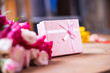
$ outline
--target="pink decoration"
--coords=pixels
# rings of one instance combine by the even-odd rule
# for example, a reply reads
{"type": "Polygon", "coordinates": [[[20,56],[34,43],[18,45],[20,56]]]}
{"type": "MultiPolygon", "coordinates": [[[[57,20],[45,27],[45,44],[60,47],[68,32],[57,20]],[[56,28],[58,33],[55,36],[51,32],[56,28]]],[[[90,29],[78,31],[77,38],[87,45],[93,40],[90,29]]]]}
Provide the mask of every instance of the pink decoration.
{"type": "Polygon", "coordinates": [[[76,36],[73,29],[74,28],[74,24],[72,23],[68,20],[68,28],[62,24],[59,24],[63,29],[67,31],[68,34],[65,35],[63,39],[64,40],[68,39],[66,37],[69,33],[70,38],[73,39],[76,37],[76,36]]]}
{"type": "Polygon", "coordinates": [[[58,56],[70,54],[81,53],[82,51],[82,45],[81,38],[80,34],[79,25],[78,19],[74,19],[70,20],[59,20],[45,21],[41,22],[37,25],[38,29],[38,35],[46,35],[46,40],[51,41],[53,41],[53,45],[52,52],[53,50],[52,56],[58,56]],[[63,41],[62,38],[63,37],[65,38],[66,37],[66,41],[63,41]],[[68,36],[64,36],[66,35],[65,34],[67,35],[68,33],[68,36]],[[71,37],[68,37],[69,35],[71,37]]]}

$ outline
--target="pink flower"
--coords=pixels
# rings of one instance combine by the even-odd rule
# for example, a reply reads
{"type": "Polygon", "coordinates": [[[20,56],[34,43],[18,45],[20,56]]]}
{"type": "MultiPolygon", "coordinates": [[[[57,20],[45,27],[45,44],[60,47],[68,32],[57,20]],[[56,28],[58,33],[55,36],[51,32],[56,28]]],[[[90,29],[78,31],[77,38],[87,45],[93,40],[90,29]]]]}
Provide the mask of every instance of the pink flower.
{"type": "Polygon", "coordinates": [[[17,71],[21,71],[24,65],[25,50],[24,47],[17,45],[14,47],[12,47],[11,56],[11,58],[19,64],[19,68],[18,66],[17,71]]]}
{"type": "Polygon", "coordinates": [[[53,42],[51,41],[44,41],[46,37],[46,35],[42,35],[44,36],[39,36],[37,39],[36,43],[35,43],[31,45],[29,46],[33,48],[38,48],[41,52],[43,50],[47,52],[49,56],[49,60],[50,59],[52,58],[51,53],[52,55],[52,49],[51,51],[53,44],[53,42]]]}
{"type": "Polygon", "coordinates": [[[45,41],[46,37],[46,35],[40,36],[37,35],[34,31],[30,31],[30,26],[28,22],[21,23],[17,22],[10,21],[6,20],[6,17],[1,15],[1,10],[0,13],[0,27],[4,26],[5,24],[9,24],[9,26],[5,27],[5,28],[2,32],[0,36],[0,55],[6,53],[8,53],[9,56],[8,59],[6,59],[3,66],[2,67],[2,72],[7,73],[13,73],[18,72],[22,70],[24,66],[29,67],[31,61],[33,60],[36,65],[47,65],[49,60],[50,59],[52,58],[51,53],[52,55],[52,50],[53,42],[51,41],[45,41]]]}
{"type": "Polygon", "coordinates": [[[1,9],[0,11],[0,16],[1,14],[1,9]]]}
{"type": "Polygon", "coordinates": [[[6,59],[3,65],[2,70],[3,73],[15,73],[18,66],[18,63],[15,61],[11,59],[6,59]]]}
{"type": "Polygon", "coordinates": [[[30,62],[31,60],[35,60],[37,57],[39,53],[39,50],[34,48],[29,49],[31,50],[25,50],[25,56],[24,60],[25,58],[24,66],[29,67],[30,62]]]}
{"type": "Polygon", "coordinates": [[[41,51],[38,56],[35,60],[34,63],[37,65],[48,65],[48,59],[49,57],[46,51],[41,51]]]}
{"type": "Polygon", "coordinates": [[[40,51],[40,50],[35,48],[31,48],[30,50],[31,54],[31,60],[34,59],[36,59],[37,58],[40,51]]]}
{"type": "Polygon", "coordinates": [[[20,24],[19,26],[19,22],[14,23],[14,22],[11,21],[10,23],[12,24],[11,27],[11,32],[12,30],[21,29],[20,24]]]}
{"type": "Polygon", "coordinates": [[[29,50],[25,50],[25,54],[24,61],[24,66],[29,67],[29,66],[31,59],[31,54],[29,50]]]}
{"type": "Polygon", "coordinates": [[[6,20],[6,16],[1,15],[1,9],[0,12],[0,28],[7,24],[8,24],[8,20],[6,20]]]}
{"type": "Polygon", "coordinates": [[[20,29],[20,28],[21,27],[17,28],[18,27],[18,23],[14,23],[13,21],[7,21],[9,22],[9,26],[4,29],[1,34],[0,38],[4,38],[7,37],[8,33],[11,32],[11,31],[17,29],[15,28],[20,29]]]}
{"type": "Polygon", "coordinates": [[[21,29],[23,28],[24,30],[30,29],[28,22],[26,22],[21,24],[21,23],[18,23],[18,22],[14,23],[13,21],[8,21],[10,25],[3,30],[3,32],[1,34],[0,38],[10,38],[10,39],[13,39],[13,47],[14,45],[19,44],[24,46],[24,42],[26,44],[25,46],[27,46],[26,42],[28,41],[29,44],[36,42],[37,39],[36,34],[35,32],[32,32],[32,34],[27,32],[31,32],[31,31],[28,30],[25,34],[25,31],[24,32],[22,32],[23,34],[22,35],[24,35],[24,37],[23,38],[21,37],[21,29]],[[28,40],[30,37],[28,37],[26,33],[28,33],[28,35],[31,34],[30,36],[33,36],[32,38],[34,40],[30,41],[30,40],[28,40]],[[27,37],[25,37],[26,35],[27,37]],[[24,41],[26,39],[26,41],[24,41]],[[33,36],[34,35],[34,36],[33,36]],[[20,44],[21,43],[21,44],[20,44]]]}
{"type": "Polygon", "coordinates": [[[30,31],[30,26],[28,22],[22,23],[17,22],[15,23],[12,21],[8,21],[6,22],[10,25],[9,26],[5,28],[1,34],[0,38],[2,38],[7,37],[8,33],[15,30],[20,29],[21,31],[22,27],[24,29],[29,29],[30,31]]]}
{"type": "MultiPolygon", "coordinates": [[[[31,37],[28,33],[26,36],[29,35],[28,37],[25,38],[25,37],[23,38],[23,36],[22,36],[22,40],[21,40],[20,45],[21,45],[25,47],[25,49],[31,49],[31,48],[36,48],[37,49],[39,44],[39,45],[44,42],[45,39],[45,36],[40,36],[40,37],[36,35],[36,36],[32,36],[32,37],[35,37],[36,40],[34,40],[34,38],[33,39],[35,43],[32,44],[26,43],[29,42],[30,39],[30,42],[32,42],[31,39],[29,37],[31,37]],[[26,39],[25,41],[24,38],[26,39]],[[36,38],[37,38],[37,39],[36,38]],[[27,40],[27,41],[26,41],[27,40]]],[[[25,34],[24,34],[25,35],[25,34]]]]}
{"type": "Polygon", "coordinates": [[[1,32],[1,34],[0,38],[5,38],[7,35],[11,30],[11,26],[7,27],[1,32]]]}
{"type": "Polygon", "coordinates": [[[30,30],[30,26],[28,22],[23,22],[25,23],[19,23],[19,24],[21,28],[30,30]]]}
{"type": "Polygon", "coordinates": [[[29,45],[33,48],[38,48],[39,45],[43,43],[46,37],[46,35],[42,35],[44,36],[37,36],[37,39],[35,43],[31,45],[29,45]]]}
{"type": "Polygon", "coordinates": [[[21,39],[21,30],[19,28],[11,31],[7,34],[7,38],[14,40],[13,41],[13,46],[20,43],[21,39]]]}
{"type": "Polygon", "coordinates": [[[43,50],[47,52],[49,56],[49,60],[50,59],[52,58],[51,53],[52,55],[52,50],[53,42],[51,41],[46,41],[44,42],[37,47],[42,51],[43,50]]]}
{"type": "Polygon", "coordinates": [[[2,27],[6,24],[7,20],[6,21],[6,16],[4,16],[0,15],[0,27],[2,27]]]}
{"type": "Polygon", "coordinates": [[[12,30],[18,28],[22,29],[26,29],[30,30],[30,26],[28,22],[21,23],[17,22],[14,23],[13,21],[9,21],[9,24],[12,24],[11,28],[12,30]]]}
{"type": "Polygon", "coordinates": [[[14,24],[15,23],[11,20],[8,20],[9,25],[10,24],[14,24]]]}

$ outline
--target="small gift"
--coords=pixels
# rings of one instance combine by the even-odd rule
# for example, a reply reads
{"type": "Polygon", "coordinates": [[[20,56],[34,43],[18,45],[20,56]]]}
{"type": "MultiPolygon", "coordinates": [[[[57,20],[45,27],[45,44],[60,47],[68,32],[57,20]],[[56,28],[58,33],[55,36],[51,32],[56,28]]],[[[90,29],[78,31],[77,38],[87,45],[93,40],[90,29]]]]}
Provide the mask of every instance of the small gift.
{"type": "Polygon", "coordinates": [[[51,41],[53,41],[52,56],[58,56],[72,54],[81,53],[82,51],[82,45],[81,38],[80,34],[79,25],[78,19],[72,19],[70,20],[58,20],[44,21],[40,22],[37,26],[38,31],[38,35],[46,35],[46,40],[51,41]]]}

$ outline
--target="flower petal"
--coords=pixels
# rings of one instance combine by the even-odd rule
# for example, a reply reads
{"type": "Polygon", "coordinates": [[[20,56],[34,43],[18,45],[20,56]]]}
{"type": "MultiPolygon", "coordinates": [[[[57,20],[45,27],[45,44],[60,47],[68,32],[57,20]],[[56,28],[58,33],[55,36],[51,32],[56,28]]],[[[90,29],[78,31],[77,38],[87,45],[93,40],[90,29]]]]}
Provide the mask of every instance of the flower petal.
{"type": "Polygon", "coordinates": [[[31,61],[30,56],[30,52],[31,51],[27,50],[25,52],[25,59],[24,57],[25,61],[24,63],[26,64],[23,64],[27,67],[29,67],[30,61],[31,61]]]}
{"type": "Polygon", "coordinates": [[[6,59],[2,68],[2,72],[5,73],[15,73],[18,66],[18,63],[11,59],[6,59]]]}
{"type": "Polygon", "coordinates": [[[37,36],[35,32],[31,31],[30,31],[27,29],[21,29],[21,35],[22,37],[29,45],[35,43],[37,39],[37,36]]]}
{"type": "Polygon", "coordinates": [[[30,30],[30,26],[28,22],[23,22],[25,23],[19,23],[19,24],[21,28],[30,30]]]}
{"type": "Polygon", "coordinates": [[[38,58],[33,62],[37,65],[48,65],[48,57],[49,57],[46,51],[41,51],[39,54],[38,58]]]}
{"type": "Polygon", "coordinates": [[[25,51],[25,49],[21,46],[17,45],[14,47],[12,47],[11,56],[12,59],[19,63],[19,68],[17,68],[17,71],[19,71],[23,68],[24,64],[25,51]]]}
{"type": "Polygon", "coordinates": [[[40,49],[31,48],[30,52],[31,50],[31,59],[36,59],[40,51],[38,50],[40,49]]]}
{"type": "Polygon", "coordinates": [[[51,53],[52,55],[52,50],[53,42],[51,41],[45,41],[37,47],[41,50],[47,51],[46,52],[48,53],[49,57],[50,60],[52,58],[51,53]]]}
{"type": "Polygon", "coordinates": [[[0,26],[1,28],[4,24],[5,25],[6,20],[6,16],[4,16],[0,15],[0,26]]]}
{"type": "Polygon", "coordinates": [[[2,52],[2,54],[6,53],[10,53],[13,40],[5,38],[1,39],[0,40],[0,55],[2,52]]]}

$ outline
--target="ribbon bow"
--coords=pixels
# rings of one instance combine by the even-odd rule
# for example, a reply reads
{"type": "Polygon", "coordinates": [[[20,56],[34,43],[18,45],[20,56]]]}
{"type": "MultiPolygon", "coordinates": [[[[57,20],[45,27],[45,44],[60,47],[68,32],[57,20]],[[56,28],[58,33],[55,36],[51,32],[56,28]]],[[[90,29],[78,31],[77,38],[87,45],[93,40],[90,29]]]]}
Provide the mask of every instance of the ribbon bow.
{"type": "Polygon", "coordinates": [[[62,41],[63,39],[64,41],[70,36],[71,39],[73,39],[77,36],[76,35],[73,28],[74,24],[72,22],[71,23],[69,19],[68,22],[68,27],[67,27],[62,23],[58,25],[63,28],[63,29],[67,31],[67,34],[63,37],[62,41]]]}

